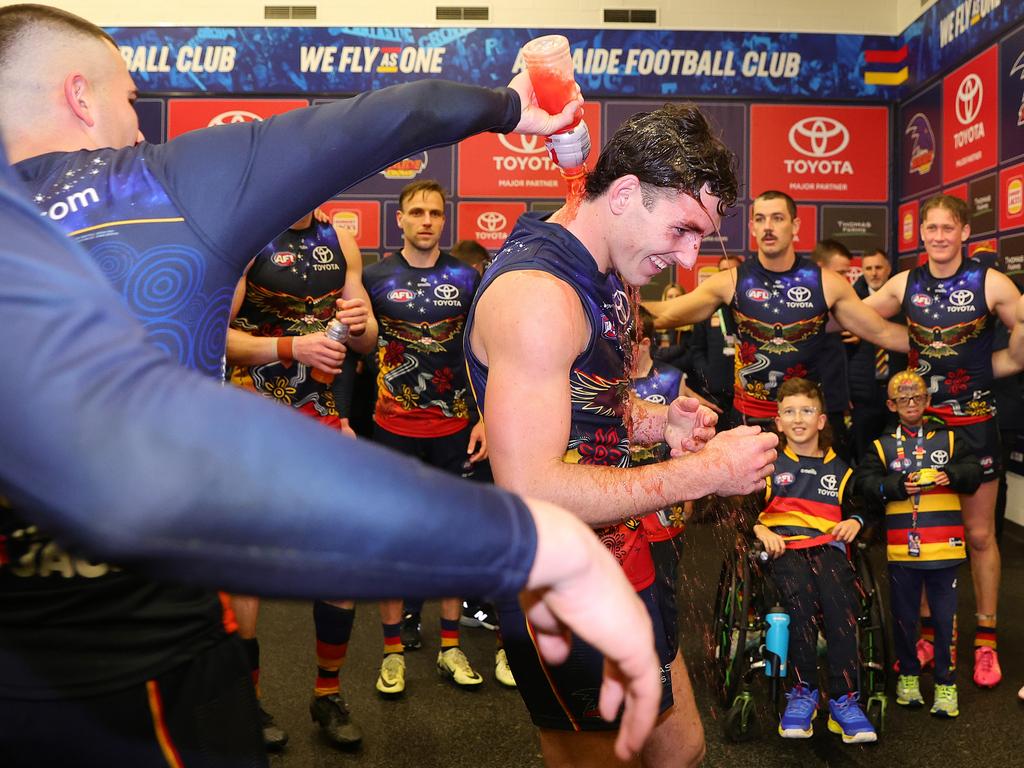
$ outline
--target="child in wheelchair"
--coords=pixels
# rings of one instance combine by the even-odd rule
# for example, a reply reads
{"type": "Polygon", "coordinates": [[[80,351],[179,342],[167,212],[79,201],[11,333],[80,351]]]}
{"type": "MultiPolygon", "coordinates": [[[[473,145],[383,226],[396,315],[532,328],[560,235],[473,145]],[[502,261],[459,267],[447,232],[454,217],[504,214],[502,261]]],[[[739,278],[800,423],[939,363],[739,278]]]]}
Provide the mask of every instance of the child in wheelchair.
{"type": "Polygon", "coordinates": [[[858,469],[856,485],[865,498],[884,504],[891,610],[894,621],[894,639],[899,668],[896,696],[897,705],[917,708],[925,705],[920,688],[921,664],[915,648],[922,585],[927,595],[935,633],[934,654],[935,692],[931,715],[953,719],[959,714],[955,672],[954,628],[957,603],[957,571],[966,557],[965,536],[958,493],[973,493],[982,479],[982,466],[971,454],[964,440],[950,429],[925,423],[925,410],[931,402],[923,379],[911,370],[894,374],[888,385],[888,408],[900,416],[896,431],[876,439],[858,469]]]}
{"type": "Polygon", "coordinates": [[[845,547],[856,538],[865,521],[850,510],[852,470],[830,450],[823,398],[816,384],[802,378],[786,380],[779,389],[779,414],[776,421],[782,442],[773,477],[768,478],[764,507],[753,530],[770,557],[764,569],[776,586],[790,619],[789,663],[794,684],[786,694],[787,704],[778,729],[783,738],[810,738],[819,702],[817,657],[818,615],[823,620],[821,629],[827,641],[828,729],[848,743],[875,742],[878,735],[859,704],[858,677],[857,617],[860,610],[855,574],[845,547]]]}

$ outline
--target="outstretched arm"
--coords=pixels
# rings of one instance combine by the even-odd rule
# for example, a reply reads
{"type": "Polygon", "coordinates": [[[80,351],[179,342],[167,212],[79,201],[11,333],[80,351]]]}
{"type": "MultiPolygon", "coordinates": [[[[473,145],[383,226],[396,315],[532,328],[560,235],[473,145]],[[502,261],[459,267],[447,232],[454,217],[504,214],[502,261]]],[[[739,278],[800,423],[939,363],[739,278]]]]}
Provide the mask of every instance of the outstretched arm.
{"type": "Polygon", "coordinates": [[[845,278],[829,270],[821,270],[826,299],[835,318],[842,327],[857,336],[877,345],[896,352],[909,352],[909,341],[907,327],[884,320],[880,314],[861,300],[845,278]]]}
{"type": "Polygon", "coordinates": [[[643,302],[643,306],[655,316],[655,327],[659,329],[672,328],[700,322],[711,316],[718,307],[731,302],[735,288],[736,270],[725,270],[710,277],[689,293],[666,301],[643,302]]]}

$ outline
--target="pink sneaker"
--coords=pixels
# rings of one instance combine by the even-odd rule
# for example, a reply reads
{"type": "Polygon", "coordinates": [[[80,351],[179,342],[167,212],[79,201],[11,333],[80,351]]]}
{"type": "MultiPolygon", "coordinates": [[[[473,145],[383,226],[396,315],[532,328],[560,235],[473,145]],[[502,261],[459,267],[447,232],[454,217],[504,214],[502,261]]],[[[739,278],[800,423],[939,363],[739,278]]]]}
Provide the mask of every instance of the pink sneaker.
{"type": "Polygon", "coordinates": [[[993,688],[1002,680],[1002,674],[996,650],[987,646],[980,646],[975,648],[975,663],[973,680],[976,685],[985,688],[993,688]]]}
{"type": "Polygon", "coordinates": [[[934,667],[934,644],[930,641],[923,638],[919,638],[916,644],[916,654],[921,666],[922,672],[934,667]]]}

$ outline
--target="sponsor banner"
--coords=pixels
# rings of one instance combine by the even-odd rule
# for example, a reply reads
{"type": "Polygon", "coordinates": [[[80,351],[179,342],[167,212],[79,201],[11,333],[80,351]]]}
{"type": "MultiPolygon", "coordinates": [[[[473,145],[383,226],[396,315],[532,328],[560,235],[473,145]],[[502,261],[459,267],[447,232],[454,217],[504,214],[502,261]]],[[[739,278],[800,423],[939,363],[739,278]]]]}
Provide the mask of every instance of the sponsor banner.
{"type": "MultiPolygon", "coordinates": [[[[558,166],[550,159],[542,137],[514,134],[481,133],[458,144],[458,195],[462,197],[510,197],[520,199],[527,197],[565,198],[567,184],[561,177],[558,166]]],[[[584,116],[593,144],[587,163],[588,170],[593,168],[602,145],[600,129],[600,106],[592,101],[584,104],[584,116]]]]}
{"type": "MultiPolygon", "coordinates": [[[[797,217],[800,222],[799,230],[794,237],[794,250],[799,253],[811,253],[819,239],[818,234],[818,216],[817,205],[797,204],[797,217]]],[[[756,253],[758,249],[756,240],[748,224],[748,249],[756,253]]]]}
{"type": "Polygon", "coordinates": [[[823,205],[822,210],[822,221],[820,239],[835,239],[843,243],[851,252],[861,254],[880,249],[888,251],[888,209],[882,206],[853,206],[823,205]]]}
{"type": "Polygon", "coordinates": [[[999,178],[1000,199],[999,208],[999,229],[1004,230],[1018,228],[1024,226],[1024,162],[1000,171],[999,178]]]}
{"type": "Polygon", "coordinates": [[[970,224],[972,236],[983,235],[995,232],[997,220],[996,212],[997,198],[997,178],[995,173],[973,180],[969,184],[969,188],[967,201],[971,211],[970,224]]]}
{"type": "Polygon", "coordinates": [[[915,200],[900,205],[898,211],[898,249],[901,253],[914,250],[919,245],[919,202],[915,200]]]}
{"type": "Polygon", "coordinates": [[[896,271],[900,272],[908,270],[927,262],[927,256],[923,253],[918,254],[902,255],[898,258],[896,271]]]}
{"type": "Polygon", "coordinates": [[[135,101],[134,107],[138,117],[139,128],[147,142],[155,144],[163,143],[165,134],[165,102],[161,99],[140,98],[135,101]]]}
{"type": "Polygon", "coordinates": [[[996,264],[998,268],[1013,279],[1019,288],[1024,289],[1024,234],[1017,234],[1007,237],[1000,238],[998,256],[996,264]]]}
{"type": "MultiPolygon", "coordinates": [[[[675,281],[684,288],[687,292],[691,291],[710,276],[718,272],[718,265],[721,255],[701,254],[697,259],[692,269],[675,268],[675,281]]],[[[661,298],[661,290],[652,298],[656,300],[661,298]]]]}
{"type": "Polygon", "coordinates": [[[578,80],[586,97],[645,97],[690,95],[775,98],[896,98],[910,61],[899,37],[881,36],[647,29],[581,29],[353,27],[280,27],[109,27],[139,88],[147,92],[283,94],[288,93],[356,93],[426,78],[442,78],[470,84],[505,85],[522,67],[518,51],[527,41],[542,34],[563,33],[570,41],[578,80]],[[889,53],[902,51],[902,59],[891,66],[878,65],[889,53]]]}
{"type": "Polygon", "coordinates": [[[263,120],[273,115],[309,105],[306,100],[288,99],[183,99],[173,98],[168,100],[168,123],[167,136],[168,140],[191,130],[212,126],[263,120]]]}
{"type": "Polygon", "coordinates": [[[376,201],[330,200],[319,207],[331,218],[332,223],[336,228],[345,229],[351,232],[360,248],[373,249],[380,249],[380,203],[376,201]]]}
{"type": "Polygon", "coordinates": [[[457,240],[475,240],[490,251],[498,251],[503,245],[519,216],[526,212],[526,203],[512,203],[504,202],[460,202],[457,207],[458,233],[457,240]]]}
{"type": "Polygon", "coordinates": [[[1024,156],[1024,26],[1002,41],[1000,47],[1000,159],[1004,162],[1024,156]]]}
{"type": "MultiPolygon", "coordinates": [[[[701,102],[699,106],[702,113],[708,120],[715,132],[737,157],[738,179],[746,180],[746,109],[744,105],[707,103],[701,102]]],[[[728,250],[742,250],[747,226],[743,206],[738,204],[721,221],[720,236],[705,239],[702,250],[720,250],[723,246],[728,250]]],[[[604,103],[604,135],[609,138],[626,119],[638,112],[652,111],[664,106],[665,100],[655,101],[612,101],[604,103]]]]}
{"type": "MultiPolygon", "coordinates": [[[[397,223],[397,214],[400,204],[396,201],[384,201],[384,249],[388,251],[394,251],[402,248],[404,244],[403,232],[397,223]]],[[[450,250],[455,241],[454,234],[456,230],[456,222],[454,216],[454,203],[449,199],[445,205],[445,212],[446,222],[439,243],[440,247],[445,250],[450,250]]]]}
{"type": "Polygon", "coordinates": [[[978,261],[988,267],[997,267],[997,259],[998,243],[996,238],[987,238],[985,239],[972,242],[967,244],[967,254],[968,258],[978,261]]]}
{"type": "Polygon", "coordinates": [[[937,190],[941,185],[942,90],[941,83],[935,85],[905,103],[899,110],[900,142],[900,154],[898,162],[901,199],[937,190]]]}
{"type": "Polygon", "coordinates": [[[947,187],[943,191],[944,194],[960,198],[966,202],[968,197],[968,184],[963,183],[947,187]]]}
{"type": "Polygon", "coordinates": [[[995,166],[998,155],[998,127],[999,117],[998,80],[998,46],[992,46],[946,76],[943,81],[943,183],[949,183],[995,166]]]}
{"type": "Polygon", "coordinates": [[[811,200],[848,200],[885,202],[888,198],[888,168],[889,144],[888,109],[884,107],[852,107],[821,104],[817,105],[755,105],[751,106],[750,151],[750,189],[754,192],[767,189],[777,189],[786,192],[796,199],[811,200]]]}

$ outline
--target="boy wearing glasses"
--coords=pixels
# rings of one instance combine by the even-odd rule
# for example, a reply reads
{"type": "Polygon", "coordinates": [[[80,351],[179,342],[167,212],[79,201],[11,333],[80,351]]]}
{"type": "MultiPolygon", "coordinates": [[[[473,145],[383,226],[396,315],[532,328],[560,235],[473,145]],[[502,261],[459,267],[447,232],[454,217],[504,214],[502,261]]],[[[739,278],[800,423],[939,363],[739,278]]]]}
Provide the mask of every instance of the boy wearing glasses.
{"type": "Polygon", "coordinates": [[[786,695],[788,701],[778,729],[783,738],[811,738],[819,699],[816,643],[821,615],[821,629],[827,640],[829,731],[842,735],[844,743],[876,742],[877,734],[859,705],[856,618],[859,608],[855,574],[846,553],[846,544],[854,540],[865,521],[851,512],[848,484],[852,471],[831,449],[822,393],[814,382],[794,377],[779,386],[776,422],[784,449],[780,451],[773,475],[767,478],[766,503],[753,531],[771,557],[765,569],[777,586],[782,605],[790,616],[789,659],[796,683],[786,695]]]}
{"type": "Polygon", "coordinates": [[[919,681],[922,666],[915,647],[922,585],[926,593],[934,626],[935,695],[931,715],[948,718],[959,716],[955,671],[955,631],[957,596],[957,570],[966,557],[964,524],[958,494],[974,493],[982,479],[982,468],[963,439],[947,427],[923,423],[930,399],[924,379],[913,371],[902,371],[893,376],[888,385],[888,409],[898,414],[899,423],[895,431],[876,440],[859,467],[857,485],[864,497],[885,504],[886,539],[895,645],[900,674],[897,681],[897,705],[918,708],[924,704],[919,681]]]}

